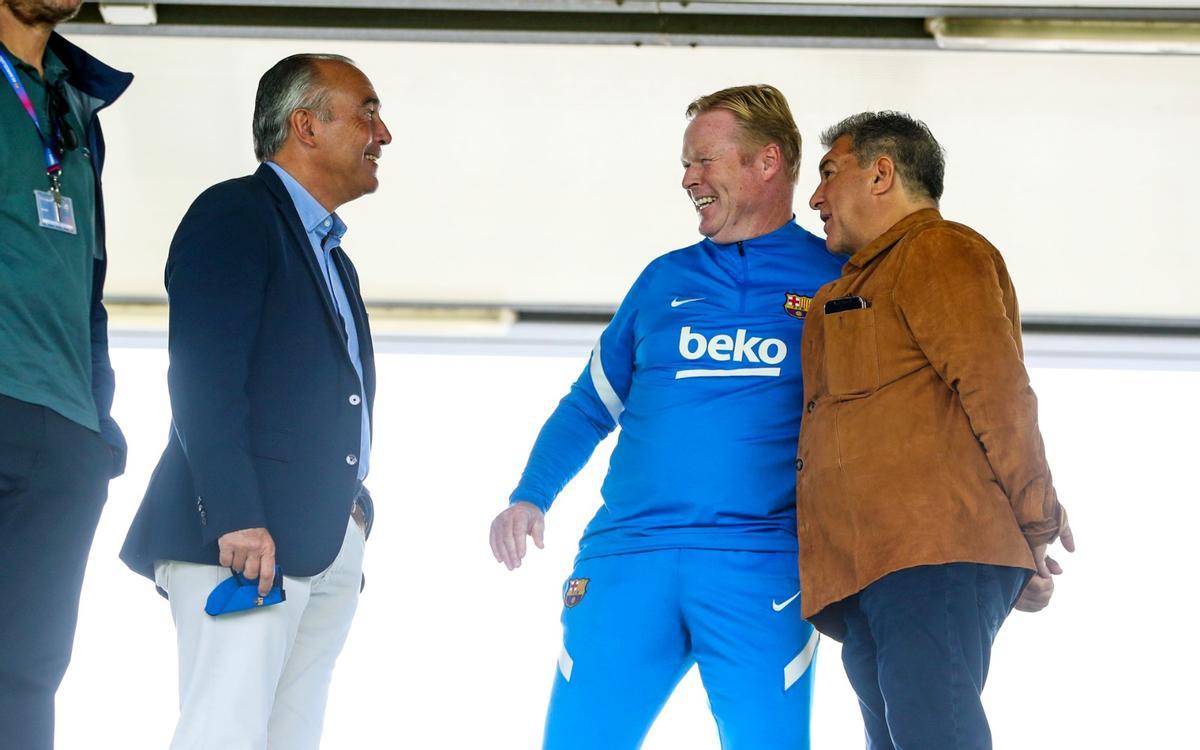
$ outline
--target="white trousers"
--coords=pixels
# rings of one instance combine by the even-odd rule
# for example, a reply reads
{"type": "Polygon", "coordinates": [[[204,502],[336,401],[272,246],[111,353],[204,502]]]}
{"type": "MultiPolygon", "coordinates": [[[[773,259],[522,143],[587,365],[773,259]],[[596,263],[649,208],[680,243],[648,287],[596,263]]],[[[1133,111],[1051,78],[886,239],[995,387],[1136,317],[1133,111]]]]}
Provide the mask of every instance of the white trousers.
{"type": "Polygon", "coordinates": [[[312,577],[283,576],[286,601],[276,605],[213,617],[203,611],[211,589],[231,574],[228,568],[175,561],[156,561],[156,583],[168,593],[178,640],[180,715],[170,750],[318,750],[333,667],[346,639],[358,601],[365,540],[358,523],[350,519],[341,550],[328,569],[312,577]]]}

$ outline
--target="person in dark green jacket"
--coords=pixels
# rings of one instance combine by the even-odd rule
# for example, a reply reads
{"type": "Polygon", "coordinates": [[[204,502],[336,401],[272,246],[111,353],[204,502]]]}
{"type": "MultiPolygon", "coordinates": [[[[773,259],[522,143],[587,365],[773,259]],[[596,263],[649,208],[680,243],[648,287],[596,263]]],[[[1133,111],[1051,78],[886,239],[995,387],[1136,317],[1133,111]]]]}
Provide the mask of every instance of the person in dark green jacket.
{"type": "Polygon", "coordinates": [[[5,613],[0,622],[0,745],[25,750],[48,750],[53,747],[54,697],[69,662],[84,570],[110,479],[123,472],[126,450],[124,438],[110,414],[115,382],[107,347],[107,317],[101,301],[106,261],[100,175],[105,150],[96,114],[125,91],[133,77],[100,63],[53,31],[56,25],[76,14],[80,0],[0,0],[0,269],[0,572],[0,597],[5,613]]]}

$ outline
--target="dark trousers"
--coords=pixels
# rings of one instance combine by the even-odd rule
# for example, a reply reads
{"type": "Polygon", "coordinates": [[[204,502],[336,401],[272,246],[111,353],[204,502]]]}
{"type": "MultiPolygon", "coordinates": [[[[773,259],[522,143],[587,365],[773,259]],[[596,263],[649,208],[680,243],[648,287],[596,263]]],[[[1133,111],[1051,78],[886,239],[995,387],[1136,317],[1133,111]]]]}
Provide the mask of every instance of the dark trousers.
{"type": "Polygon", "coordinates": [[[55,694],[66,670],[72,648],[85,565],[107,492],[107,482],[113,465],[111,451],[97,434],[46,408],[0,395],[0,750],[50,750],[53,746],[55,694]]]}
{"type": "Polygon", "coordinates": [[[914,567],[889,574],[843,603],[846,632],[842,653],[845,670],[859,699],[869,750],[988,750],[992,747],[990,731],[980,698],[986,679],[993,640],[1030,574],[1024,569],[968,563],[914,567]]]}

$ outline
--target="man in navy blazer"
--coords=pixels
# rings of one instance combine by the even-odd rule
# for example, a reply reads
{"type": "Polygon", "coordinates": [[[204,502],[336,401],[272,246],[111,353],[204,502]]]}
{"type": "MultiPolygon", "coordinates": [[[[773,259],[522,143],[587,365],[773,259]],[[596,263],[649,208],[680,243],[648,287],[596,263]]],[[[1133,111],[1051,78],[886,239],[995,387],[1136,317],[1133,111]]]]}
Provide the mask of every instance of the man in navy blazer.
{"type": "Polygon", "coordinates": [[[181,712],[172,750],[317,749],[331,671],[350,627],[361,582],[363,546],[374,512],[363,483],[370,457],[371,412],[375,387],[372,342],[356,271],[339,244],[346,228],[335,208],[377,189],[378,158],[391,139],[370,81],[346,57],[297,54],[279,62],[261,78],[256,98],[253,131],[260,167],[253,175],[220,183],[201,194],[184,217],[172,242],[165,275],[170,305],[169,384],[173,415],[170,437],[120,555],[133,570],[151,578],[169,599],[178,634],[181,712]],[[271,590],[278,564],[287,598],[282,604],[213,617],[203,612],[209,592],[235,570],[257,581],[261,597],[271,590]]]}

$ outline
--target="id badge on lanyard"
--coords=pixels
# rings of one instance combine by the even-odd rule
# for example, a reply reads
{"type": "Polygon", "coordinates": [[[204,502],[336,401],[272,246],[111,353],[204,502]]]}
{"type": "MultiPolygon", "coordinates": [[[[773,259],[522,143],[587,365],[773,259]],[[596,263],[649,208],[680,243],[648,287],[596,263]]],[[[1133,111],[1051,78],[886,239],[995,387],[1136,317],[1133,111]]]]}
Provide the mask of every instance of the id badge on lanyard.
{"type": "Polygon", "coordinates": [[[77,234],[77,229],[72,199],[61,194],[60,183],[62,168],[61,162],[47,141],[34,107],[12,64],[4,52],[0,50],[0,67],[7,81],[29,115],[43,145],[43,151],[47,167],[46,172],[49,184],[49,191],[34,190],[35,204],[39,226],[51,230],[77,234]]]}

